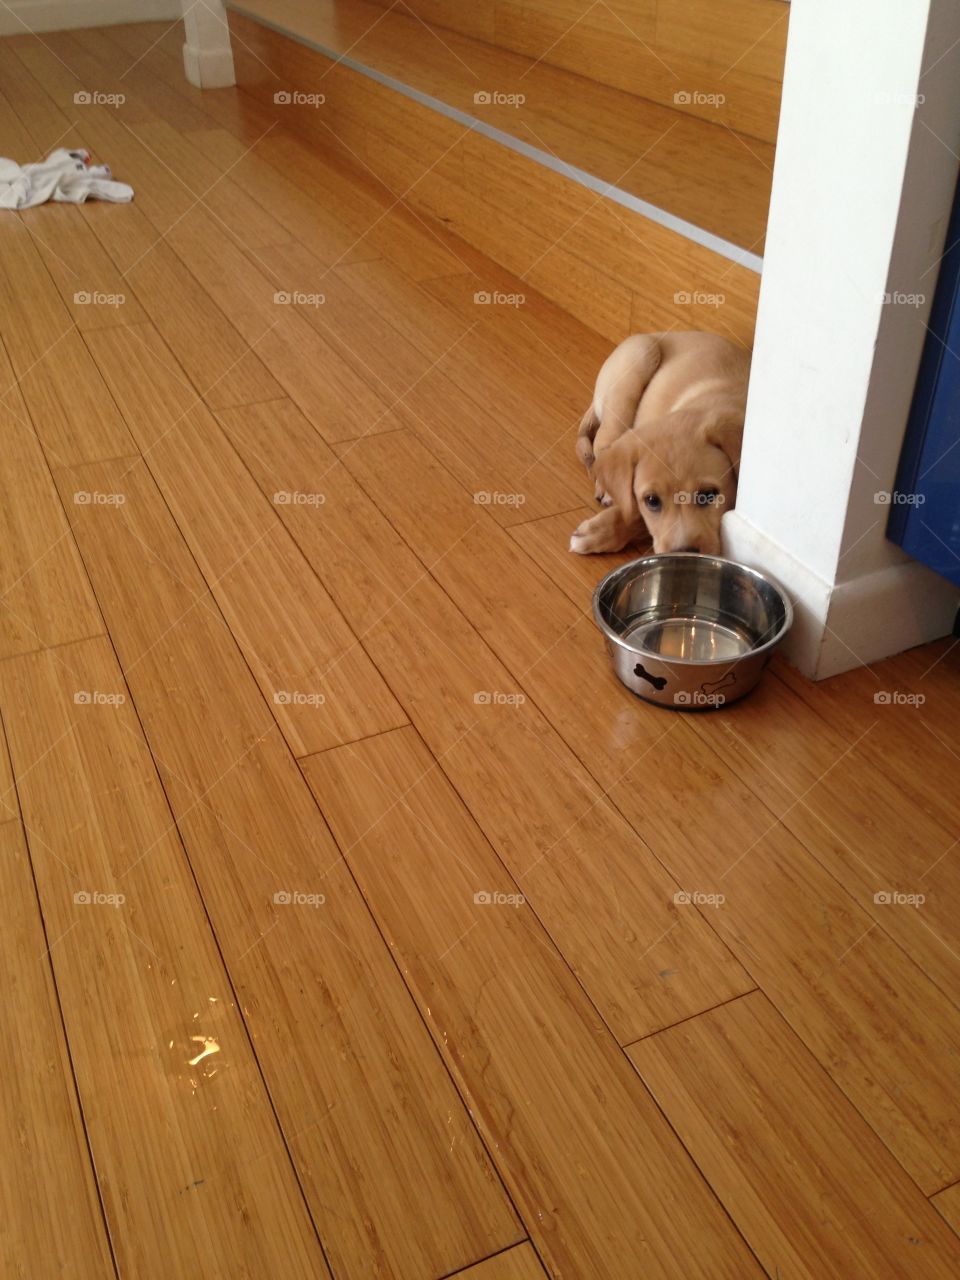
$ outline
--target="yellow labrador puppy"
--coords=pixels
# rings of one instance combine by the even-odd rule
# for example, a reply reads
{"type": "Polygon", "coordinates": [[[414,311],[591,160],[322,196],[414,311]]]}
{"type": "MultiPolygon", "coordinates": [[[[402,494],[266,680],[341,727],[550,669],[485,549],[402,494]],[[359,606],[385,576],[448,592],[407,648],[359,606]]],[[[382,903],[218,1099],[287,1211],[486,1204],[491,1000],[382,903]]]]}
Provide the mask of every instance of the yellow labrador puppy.
{"type": "Polygon", "coordinates": [[[605,509],[580,524],[571,537],[570,550],[582,554],[620,550],[647,528],[655,552],[682,551],[720,552],[720,516],[734,504],[750,364],[750,354],[721,336],[697,331],[630,336],[613,351],[599,371],[592,403],[581,423],[576,450],[595,481],[596,495],[605,509]]]}

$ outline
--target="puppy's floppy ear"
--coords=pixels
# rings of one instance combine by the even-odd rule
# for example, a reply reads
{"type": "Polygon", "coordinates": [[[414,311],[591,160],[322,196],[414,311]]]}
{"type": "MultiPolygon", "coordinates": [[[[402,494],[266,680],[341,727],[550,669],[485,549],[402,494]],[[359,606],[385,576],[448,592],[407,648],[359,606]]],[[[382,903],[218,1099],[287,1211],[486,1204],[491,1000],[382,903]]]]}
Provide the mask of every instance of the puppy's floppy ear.
{"type": "Polygon", "coordinates": [[[719,448],[725,453],[730,461],[733,477],[737,479],[740,466],[743,429],[743,421],[739,418],[718,418],[708,422],[704,427],[703,436],[706,443],[719,448]]]}
{"type": "Polygon", "coordinates": [[[633,484],[635,468],[639,460],[642,446],[632,430],[620,436],[614,443],[597,455],[594,465],[593,476],[599,488],[608,495],[626,519],[634,517],[638,510],[633,484]]]}

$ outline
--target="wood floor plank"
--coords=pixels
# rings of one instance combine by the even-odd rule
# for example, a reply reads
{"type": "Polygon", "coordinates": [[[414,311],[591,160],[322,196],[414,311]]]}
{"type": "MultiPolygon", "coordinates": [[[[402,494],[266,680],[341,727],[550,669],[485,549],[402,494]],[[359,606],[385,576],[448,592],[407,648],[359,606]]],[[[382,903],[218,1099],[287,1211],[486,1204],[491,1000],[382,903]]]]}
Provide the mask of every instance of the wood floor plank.
{"type": "MultiPolygon", "coordinates": [[[[475,495],[514,498],[513,502],[495,502],[489,507],[500,523],[510,523],[521,515],[527,519],[566,508],[577,498],[568,481],[533,449],[517,442],[500,420],[491,417],[492,389],[481,387],[473,398],[443,374],[437,366],[407,340],[405,329],[415,323],[410,309],[392,313],[393,323],[385,317],[383,308],[361,298],[333,272],[323,266],[303,245],[290,244],[259,251],[257,259],[264,271],[273,271],[273,283],[288,295],[323,299],[322,304],[300,306],[300,313],[391,408],[391,416],[373,427],[394,428],[398,420],[408,424],[475,495]],[[517,475],[522,475],[522,493],[512,490],[517,475]]],[[[446,350],[455,350],[472,340],[472,328],[455,320],[448,331],[446,350]]]]}
{"type": "Polygon", "coordinates": [[[45,446],[52,465],[71,465],[77,462],[128,455],[136,450],[113,402],[100,377],[22,219],[9,213],[0,223],[0,269],[10,298],[29,300],[29,304],[8,309],[0,321],[0,329],[13,373],[4,377],[0,391],[8,399],[14,378],[28,406],[36,429],[45,446]]]}
{"type": "Polygon", "coordinates": [[[0,696],[81,1099],[120,1272],[148,1278],[190,1273],[201,1255],[210,1274],[314,1277],[328,1273],[200,900],[110,644],[101,638],[0,663],[0,696]]]}
{"type": "MultiPolygon", "coordinates": [[[[79,127],[97,140],[99,150],[107,157],[117,176],[134,186],[136,204],[161,234],[166,234],[193,209],[203,207],[225,236],[242,245],[271,244],[286,235],[267,211],[219,173],[142,99],[120,75],[120,71],[107,67],[80,47],[76,36],[69,32],[53,32],[45,37],[43,50],[22,50],[27,66],[38,74],[61,109],[72,109],[79,127]],[[124,101],[115,107],[90,104],[74,107],[71,100],[78,91],[99,94],[115,93],[123,95],[124,101]],[[51,56],[59,62],[55,77],[50,62],[51,56]]],[[[205,122],[201,113],[191,123],[205,122]]]]}
{"type": "MultiPolygon", "coordinates": [[[[369,428],[372,423],[382,419],[381,430],[392,425],[385,406],[353,371],[290,306],[276,304],[276,287],[254,267],[229,234],[220,215],[207,210],[194,194],[177,185],[156,147],[180,146],[175,134],[162,124],[141,124],[132,132],[101,108],[90,106],[84,118],[85,128],[115,160],[118,171],[129,177],[137,191],[137,206],[240,334],[246,347],[254,347],[258,357],[288,392],[294,396],[329,439],[348,438],[369,428]]],[[[259,217],[268,224],[259,236],[252,225],[243,236],[246,218],[237,221],[236,236],[245,246],[286,237],[262,209],[259,217]]],[[[52,75],[49,60],[26,48],[21,55],[47,84],[52,75]]],[[[63,101],[66,90],[77,81],[62,69],[57,76],[56,100],[63,101]]],[[[69,44],[58,37],[50,46],[69,55],[69,44]]]]}
{"type": "MultiPolygon", "coordinates": [[[[958,817],[951,782],[957,763],[949,741],[930,732],[924,722],[924,706],[875,704],[874,693],[880,688],[908,694],[919,686],[905,678],[899,657],[870,671],[851,672],[841,679],[812,685],[782,662],[777,667],[789,692],[776,681],[767,681],[728,717],[698,718],[695,728],[767,804],[883,928],[950,994],[957,989],[960,938],[953,906],[960,891],[960,866],[954,856],[952,834],[958,817]],[[925,895],[920,911],[889,900],[897,894],[925,895]],[[790,735],[770,732],[773,724],[792,726],[790,735]]],[[[572,600],[587,605],[591,580],[618,563],[618,557],[580,558],[568,554],[562,524],[542,521],[542,536],[533,525],[517,531],[517,538],[572,600]]]]}
{"type": "Polygon", "coordinates": [[[130,286],[123,278],[89,225],[73,206],[51,203],[29,212],[29,220],[23,216],[44,264],[60,294],[68,315],[82,333],[91,329],[146,321],[146,316],[130,286]]]}
{"type": "Polygon", "coordinates": [[[890,1153],[762,995],[757,992],[642,1041],[628,1051],[639,1073],[768,1273],[806,1280],[847,1280],[852,1276],[949,1277],[960,1269],[960,1245],[890,1153]]]}
{"type": "Polygon", "coordinates": [[[102,68],[108,77],[107,83],[124,91],[129,98],[134,98],[143,106],[145,118],[160,118],[178,129],[201,126],[207,119],[200,103],[192,102],[182,95],[176,93],[162,80],[150,71],[155,60],[149,57],[149,47],[144,57],[122,53],[116,43],[110,39],[108,31],[102,28],[82,28],[69,31],[71,47],[81,49],[87,58],[83,67],[89,66],[93,75],[95,66],[102,68]]]}
{"type": "Polygon", "coordinates": [[[276,516],[276,507],[285,501],[324,504],[324,492],[274,494],[272,503],[262,494],[209,412],[185,383],[170,352],[150,325],[89,335],[90,346],[101,371],[130,422],[149,465],[295,756],[400,726],[407,720],[379,673],[276,516]]]}
{"type": "Polygon", "coordinates": [[[181,23],[174,23],[161,30],[156,24],[125,24],[104,29],[108,39],[135,59],[149,53],[148,64],[150,71],[181,96],[202,110],[210,118],[209,124],[225,128],[237,138],[254,140],[277,119],[277,113],[234,88],[220,89],[199,89],[189,84],[183,73],[183,53],[184,33],[181,23]]]}
{"type": "MultiPolygon", "coordinates": [[[[283,107],[264,112],[247,95],[234,91],[234,98],[246,99],[241,110],[256,122],[254,134],[244,136],[244,147],[230,155],[225,138],[218,139],[216,156],[207,148],[208,159],[229,157],[221,168],[235,165],[245,150],[259,150],[246,175],[256,172],[260,180],[260,194],[238,178],[237,184],[273,213],[279,203],[288,207],[285,216],[277,218],[302,238],[303,231],[293,228],[287,220],[297,204],[302,206],[302,197],[319,197],[311,202],[320,210],[310,240],[311,248],[318,238],[329,246],[337,245],[336,257],[357,262],[389,251],[409,263],[411,271],[430,277],[456,268],[456,260],[427,221],[411,213],[398,198],[404,193],[385,189],[373,173],[365,172],[370,188],[365,192],[356,179],[365,169],[357,157],[350,176],[282,129],[286,121],[283,107]],[[289,160],[276,158],[272,167],[264,162],[268,151],[253,147],[268,136],[283,139],[288,157],[291,146],[301,146],[301,163],[290,171],[289,160]],[[268,173],[272,173],[273,198],[262,198],[268,173]],[[347,211],[356,229],[349,228],[342,215],[347,211]],[[299,190],[301,200],[293,200],[293,190],[299,190]]],[[[184,119],[167,92],[162,98],[155,86],[159,83],[195,109],[198,105],[205,114],[216,106],[233,115],[225,101],[227,94],[201,94],[198,100],[182,76],[182,58],[169,59],[161,47],[148,54],[141,80],[136,79],[156,115],[168,125],[180,130],[202,133],[215,121],[209,118],[184,119]]]]}
{"type": "MultiPolygon", "coordinates": [[[[945,777],[956,776],[956,762],[949,749],[932,738],[923,747],[923,760],[930,759],[930,778],[915,783],[917,768],[907,760],[912,748],[908,734],[888,747],[886,762],[869,748],[875,727],[883,736],[891,708],[863,700],[859,712],[860,732],[853,736],[834,730],[814,709],[779,680],[770,680],[739,706],[735,717],[698,717],[697,730],[797,837],[863,905],[878,926],[890,933],[947,992],[957,992],[960,975],[960,925],[955,908],[960,896],[960,860],[955,855],[956,820],[947,818],[940,803],[930,812],[931,781],[938,768],[945,777]],[[790,735],[773,733],[773,725],[790,724],[790,735]],[[889,901],[893,894],[907,894],[908,906],[889,901]],[[916,906],[909,895],[920,895],[925,899],[916,906]]],[[[850,706],[857,707],[856,681],[850,688],[850,706]]]]}
{"type": "Polygon", "coordinates": [[[960,1182],[946,1189],[932,1198],[932,1202],[940,1213],[952,1227],[955,1232],[960,1236],[960,1182]]]}
{"type": "MultiPolygon", "coordinates": [[[[361,167],[349,173],[328,157],[323,157],[292,135],[279,136],[280,129],[264,137],[274,124],[283,126],[282,108],[266,113],[247,95],[234,90],[205,92],[205,109],[227,108],[220,121],[236,121],[236,99],[243,100],[239,114],[254,122],[252,129],[241,130],[248,146],[262,138],[257,155],[292,178],[298,187],[328,208],[334,206],[355,233],[355,244],[345,260],[369,258],[370,252],[395,254],[411,274],[423,277],[447,274],[459,268],[458,259],[446,249],[427,221],[410,211],[401,199],[403,191],[391,191],[361,167]]],[[[71,69],[72,65],[90,70],[84,52],[71,47],[68,33],[48,33],[42,46],[33,39],[16,36],[8,39],[11,48],[63,108],[68,108],[76,91],[87,86],[71,69]]],[[[99,113],[98,129],[109,128],[114,135],[110,150],[148,172],[153,159],[139,146],[140,155],[131,150],[132,134],[125,141],[120,135],[122,127],[104,115],[100,107],[86,107],[82,125],[92,129],[99,113]]],[[[157,215],[169,219],[175,216],[173,201],[180,199],[174,191],[157,191],[153,198],[164,202],[157,215]]]]}
{"type": "Polygon", "coordinates": [[[624,1074],[625,1062],[527,906],[509,898],[517,890],[413,729],[403,729],[306,760],[306,774],[392,946],[396,948],[415,992],[489,1142],[534,1241],[554,1274],[680,1276],[706,1272],[717,1277],[762,1274],[644,1092],[624,1074]],[[659,1189],[655,1201],[645,1190],[652,1180],[659,1189]]]}
{"type": "MultiPolygon", "coordinates": [[[[592,374],[605,357],[600,359],[589,375],[584,376],[561,356],[554,342],[544,343],[524,318],[533,299],[532,291],[520,282],[509,292],[488,288],[476,277],[467,277],[470,288],[468,318],[482,316],[475,343],[462,356],[470,357],[462,376],[475,382],[501,367],[509,370],[509,378],[516,395],[527,397],[537,408],[541,447],[552,446],[567,420],[572,418],[576,427],[592,397],[593,387],[592,374]]],[[[461,275],[427,282],[421,288],[435,300],[439,300],[445,311],[464,314],[448,302],[448,291],[454,287],[462,289],[465,277],[461,275]]],[[[579,468],[567,438],[563,450],[557,453],[557,464],[569,463],[572,457],[579,468]]],[[[579,336],[586,330],[569,316],[567,326],[579,336]]],[[[589,368],[590,364],[581,354],[579,365],[589,368]]],[[[583,485],[583,476],[578,471],[578,478],[583,485]]]]}
{"type": "MultiPolygon", "coordinates": [[[[874,901],[840,886],[821,837],[809,852],[792,831],[785,804],[767,806],[737,769],[722,726],[754,722],[765,759],[779,763],[791,751],[804,760],[819,750],[816,742],[782,730],[791,721],[786,712],[753,719],[775,682],[766,682],[727,717],[673,717],[629,694],[613,677],[588,608],[588,593],[578,607],[551,584],[552,560],[540,574],[507,534],[488,521],[481,529],[468,496],[414,442],[397,433],[363,441],[344,461],[530,697],[667,870],[689,892],[724,895],[723,909],[709,911],[715,928],[928,1194],[953,1181],[960,1159],[960,1120],[954,1103],[951,1064],[960,1044],[960,1017],[950,997],[924,972],[935,963],[946,969],[939,938],[919,941],[918,921],[894,919],[889,929],[912,930],[905,950],[876,926],[874,901]],[[890,1026],[890,1001],[899,1012],[890,1026]]],[[[861,796],[876,789],[869,770],[862,770],[851,793],[861,796]]]]}
{"type": "Polygon", "coordinates": [[[156,232],[139,213],[140,222],[135,224],[130,217],[120,218],[115,209],[104,206],[84,212],[92,228],[120,268],[147,316],[172,351],[207,404],[218,408],[282,397],[283,389],[258,357],[257,348],[246,341],[169,246],[159,241],[156,232]]]}
{"type": "MultiPolygon", "coordinates": [[[[345,464],[425,562],[436,562],[434,574],[518,679],[555,654],[557,645],[578,622],[581,612],[549,583],[543,584],[505,531],[494,528],[484,512],[477,512],[469,496],[417,440],[402,432],[362,442],[345,457],[345,464]],[[495,559],[503,562],[516,590],[515,598],[495,586],[497,575],[487,573],[495,559]],[[384,481],[387,475],[404,476],[407,483],[391,494],[384,481]],[[415,496],[406,488],[415,473],[419,477],[415,496]],[[478,605],[483,593],[492,596],[484,605],[478,605]]],[[[575,699],[571,711],[579,714],[575,699]]]]}
{"type": "MultiPolygon", "coordinates": [[[[274,305],[274,287],[264,275],[255,272],[215,218],[194,202],[190,212],[186,196],[178,195],[156,149],[171,137],[167,125],[138,125],[136,132],[129,131],[99,108],[90,108],[84,118],[87,129],[122,163],[138,188],[138,204],[219,306],[273,374],[328,439],[348,439],[372,429],[388,430],[398,423],[347,363],[289,307],[274,305]]],[[[78,81],[62,68],[50,68],[51,55],[14,43],[19,55],[51,88],[62,103],[78,81]]],[[[351,194],[351,206],[368,225],[388,225],[382,203],[361,191],[355,180],[337,174],[334,179],[341,196],[351,194]]],[[[429,240],[425,232],[403,228],[403,244],[429,240]]],[[[309,148],[302,148],[305,171],[314,164],[309,148]]],[[[433,262],[433,270],[448,269],[449,255],[433,262]]],[[[330,187],[315,183],[329,205],[330,187]]],[[[51,46],[68,55],[70,44],[51,46]]],[[[273,232],[265,237],[271,242],[285,238],[273,232]]],[[[251,230],[243,244],[257,244],[251,230]]],[[[258,397],[235,397],[234,404],[258,397]]],[[[369,256],[369,245],[361,255],[369,256]]]]}
{"type": "MultiPolygon", "coordinates": [[[[301,303],[301,314],[327,340],[335,344],[341,355],[390,403],[399,399],[430,370],[431,363],[388,318],[384,311],[369,305],[331,270],[307,243],[294,242],[260,251],[257,255],[258,264],[270,277],[275,286],[292,296],[298,295],[317,299],[316,304],[301,303]]],[[[453,342],[460,333],[451,333],[449,340],[453,342]]]]}
{"type": "Polygon", "coordinates": [[[927,646],[912,649],[896,656],[891,662],[894,682],[904,681],[912,691],[924,694],[923,714],[926,723],[945,740],[951,741],[960,707],[960,694],[958,688],[960,673],[960,639],[951,636],[927,646]]]}
{"type": "Polygon", "coordinates": [[[223,413],[223,426],[266,493],[291,483],[306,487],[323,482],[327,496],[322,515],[291,506],[279,509],[282,518],[438,758],[617,1035],[626,1040],[675,1021],[750,988],[749,975],[726,954],[699,913],[678,911],[673,899],[678,887],[648,854],[533,705],[346,472],[326,454],[295,407],[279,403],[223,413]]]}
{"type": "Polygon", "coordinates": [[[590,600],[600,578],[620,565],[634,560],[650,546],[649,542],[614,553],[597,556],[580,556],[569,552],[569,539],[572,531],[584,520],[596,514],[597,507],[585,505],[571,511],[543,519],[523,522],[511,528],[511,537],[538,563],[547,562],[550,566],[550,578],[574,601],[582,605],[590,600]]]}
{"type": "Polygon", "coordinates": [[[321,202],[303,190],[288,176],[262,159],[257,146],[250,146],[223,129],[207,128],[188,132],[186,140],[220,170],[229,171],[232,181],[269,210],[295,241],[309,246],[311,252],[328,267],[345,257],[379,257],[381,251],[369,241],[357,247],[357,233],[339,218],[328,201],[321,202]]]}
{"type": "Polygon", "coordinates": [[[4,93],[0,93],[0,147],[5,155],[13,157],[22,157],[21,162],[36,158],[35,145],[33,138],[10,99],[4,93]]]}
{"type": "MultiPolygon", "coordinates": [[[[509,357],[509,342],[497,342],[498,318],[525,306],[527,290],[514,295],[482,289],[475,292],[471,318],[458,317],[390,263],[376,262],[338,269],[345,278],[355,281],[369,302],[379,297],[379,305],[407,318],[407,331],[436,362],[438,371],[485,406],[515,440],[517,448],[544,463],[569,486],[569,497],[578,502],[591,495],[590,484],[572,448],[577,429],[593,389],[578,387],[573,394],[562,394],[556,379],[538,368],[544,363],[544,352],[517,362],[509,357]],[[468,324],[470,341],[440,344],[442,328],[457,331],[468,324]]],[[[526,467],[520,464],[514,475],[526,473],[526,467]]]]}
{"type": "MultiPolygon", "coordinates": [[[[82,96],[74,100],[76,116],[81,116],[95,105],[102,106],[116,118],[122,112],[127,127],[134,127],[152,118],[152,110],[139,94],[133,92],[123,73],[129,70],[131,60],[127,58],[112,60],[106,65],[83,46],[84,36],[82,30],[68,28],[44,32],[41,46],[56,57],[65,74],[78,81],[82,96]]],[[[14,36],[15,41],[23,36],[14,36]]]]}
{"type": "MultiPolygon", "coordinates": [[[[466,405],[449,382],[430,370],[433,361],[451,349],[468,329],[447,313],[443,348],[435,354],[418,354],[406,333],[419,321],[408,305],[400,310],[397,329],[386,319],[383,299],[363,300],[328,269],[355,238],[343,229],[333,235],[325,228],[330,216],[326,209],[306,196],[284,176],[250,152],[237,167],[260,199],[278,207],[278,214],[304,243],[288,243],[256,251],[252,256],[259,268],[272,272],[272,281],[286,292],[325,298],[322,306],[304,308],[302,314],[382,395],[397,408],[415,429],[426,434],[434,448],[444,449],[450,462],[481,492],[502,492],[504,481],[503,455],[514,452],[525,458],[525,515],[568,504],[572,497],[531,452],[511,442],[509,432],[488,419],[481,421],[473,404],[466,405]],[[433,428],[439,413],[451,429],[446,441],[433,428]],[[477,420],[472,440],[454,445],[453,438],[467,434],[477,420]]],[[[190,135],[223,164],[244,148],[222,132],[217,135],[190,135]]],[[[497,512],[507,519],[510,510],[498,507],[497,512]]]]}
{"type": "MultiPolygon", "coordinates": [[[[0,429],[4,442],[0,455],[0,543],[4,548],[0,564],[0,658],[60,644],[103,632],[103,624],[57,492],[23,400],[15,388],[0,404],[0,429]]],[[[7,387],[13,382],[13,373],[0,342],[0,385],[7,387]]],[[[82,500],[82,495],[71,495],[70,500],[82,500]]]]}
{"type": "MultiPolygon", "coordinates": [[[[231,180],[229,167],[224,169],[210,162],[175,129],[162,119],[137,126],[136,139],[166,171],[165,188],[179,184],[184,197],[184,209],[199,204],[224,235],[231,235],[240,247],[253,249],[286,241],[290,235],[272,213],[231,180]]],[[[164,230],[161,217],[159,229],[164,230]]]]}
{"type": "Polygon", "coordinates": [[[5,1154],[0,1166],[0,1197],[4,1206],[4,1229],[0,1239],[0,1263],[8,1277],[40,1274],[100,1280],[115,1273],[77,1100],[29,860],[19,822],[7,821],[0,824],[0,890],[4,905],[4,928],[0,932],[0,963],[7,978],[5,997],[0,1008],[0,1059],[5,1065],[5,1082],[0,1101],[0,1143],[5,1154]]]}
{"type": "MultiPolygon", "coordinates": [[[[75,207],[50,202],[22,213],[19,221],[29,234],[61,297],[68,316],[80,329],[137,321],[145,318],[111,261],[75,207]]],[[[5,154],[27,158],[48,153],[40,140],[45,132],[61,140],[72,131],[72,124],[43,92],[16,57],[12,49],[0,42],[0,63],[7,92],[13,94],[6,76],[24,96],[15,98],[16,106],[5,96],[0,95],[0,148],[5,154]],[[15,115],[15,142],[11,135],[8,118],[15,115]]],[[[59,327],[62,313],[56,312],[52,324],[59,327]]]]}
{"type": "Polygon", "coordinates": [[[960,1135],[952,1080],[960,1036],[960,1024],[953,1004],[796,839],[780,828],[742,783],[727,776],[715,758],[712,770],[696,745],[680,741],[687,755],[663,761],[671,773],[673,790],[665,791],[669,812],[643,815],[627,784],[615,789],[614,799],[685,884],[726,895],[716,925],[736,954],[747,960],[756,981],[927,1194],[952,1181],[960,1135]],[[758,831],[758,815],[770,830],[758,831]]]}
{"type": "Polygon", "coordinates": [[[532,1247],[528,1244],[524,1243],[486,1260],[458,1274],[458,1280],[543,1280],[545,1273],[532,1247]]]}
{"type": "Polygon", "coordinates": [[[38,159],[46,156],[57,146],[70,144],[70,134],[74,127],[72,119],[62,112],[21,61],[11,40],[0,40],[0,80],[12,111],[16,112],[33,145],[29,151],[24,153],[27,158],[38,159]]]}
{"type": "Polygon", "coordinates": [[[862,751],[891,781],[908,790],[912,799],[948,832],[960,822],[960,799],[953,784],[958,761],[951,735],[947,737],[938,732],[935,719],[927,717],[927,696],[920,688],[920,680],[911,680],[898,657],[845,673],[843,677],[816,682],[805,679],[786,660],[778,661],[775,668],[782,681],[829,724],[836,734],[850,742],[863,737],[862,751]]]}
{"type": "Polygon", "coordinates": [[[356,233],[356,243],[344,261],[361,261],[369,259],[371,245],[383,256],[403,263],[407,273],[417,279],[449,274],[460,269],[460,261],[434,229],[430,221],[414,213],[404,200],[404,188],[394,189],[382,183],[376,175],[354,157],[352,170],[348,173],[332,153],[320,153],[283,127],[263,138],[257,147],[257,154],[272,166],[287,174],[302,190],[338,213],[356,233]]]}
{"type": "Polygon", "coordinates": [[[423,283],[424,290],[463,317],[474,314],[474,296],[478,290],[525,296],[521,307],[493,306],[486,322],[508,337],[515,356],[543,362],[568,394],[589,400],[597,372],[611,349],[611,342],[586,326],[576,315],[562,309],[526,285],[524,281],[480,255],[466,257],[469,273],[435,278],[423,283]]]}
{"type": "Polygon", "coordinates": [[[15,789],[12,767],[6,748],[4,738],[0,735],[0,823],[20,820],[20,811],[15,789]]]}
{"type": "MultiPolygon", "coordinates": [[[[139,304],[161,333],[209,404],[214,407],[271,399],[284,394],[244,340],[179,259],[160,239],[160,234],[141,211],[136,201],[133,205],[117,206],[93,202],[82,207],[80,219],[120,272],[128,295],[122,319],[136,319],[129,303],[139,304]]],[[[72,118],[63,111],[15,53],[12,41],[0,42],[1,65],[15,77],[18,104],[29,106],[28,122],[32,130],[43,127],[55,137],[72,132],[72,118]]],[[[110,157],[119,145],[121,162],[132,153],[133,140],[103,111],[92,107],[78,122],[84,139],[110,157]]],[[[51,52],[41,48],[39,63],[32,47],[25,53],[39,74],[50,73],[51,52]]],[[[115,276],[98,270],[92,277],[95,287],[110,293],[115,276]]],[[[53,84],[62,84],[64,73],[70,86],[69,72],[53,59],[59,73],[53,84]]],[[[63,210],[74,228],[77,210],[63,210]]],[[[152,157],[143,152],[140,161],[153,165],[152,157]]],[[[52,88],[62,102],[65,92],[52,88]]]]}
{"type": "MultiPolygon", "coordinates": [[[[361,1280],[373,1275],[442,1275],[502,1249],[523,1236],[445,1069],[377,929],[228,631],[202,603],[202,580],[142,463],[122,478],[128,501],[111,513],[91,507],[77,510],[78,537],[240,1001],[285,1135],[335,1275],[361,1280]]],[[[107,465],[74,472],[69,484],[119,485],[121,469],[107,465]]]]}
{"type": "Polygon", "coordinates": [[[278,288],[223,236],[213,221],[201,209],[195,209],[167,234],[169,243],[223,311],[230,314],[243,339],[256,347],[257,354],[288,395],[294,399],[326,440],[348,439],[372,430],[386,430],[399,425],[389,407],[339,355],[284,298],[277,298],[278,288]]]}

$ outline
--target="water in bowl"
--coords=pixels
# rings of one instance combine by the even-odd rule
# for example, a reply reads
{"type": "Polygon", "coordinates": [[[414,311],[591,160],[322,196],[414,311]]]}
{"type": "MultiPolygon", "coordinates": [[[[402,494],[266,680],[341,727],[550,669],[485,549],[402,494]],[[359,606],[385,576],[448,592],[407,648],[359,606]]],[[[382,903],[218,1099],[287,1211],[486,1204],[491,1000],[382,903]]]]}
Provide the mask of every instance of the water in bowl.
{"type": "Polygon", "coordinates": [[[723,624],[714,619],[691,617],[652,617],[648,615],[639,620],[625,632],[624,638],[631,646],[667,659],[682,659],[699,662],[733,661],[751,651],[755,643],[754,636],[727,620],[723,624]]]}

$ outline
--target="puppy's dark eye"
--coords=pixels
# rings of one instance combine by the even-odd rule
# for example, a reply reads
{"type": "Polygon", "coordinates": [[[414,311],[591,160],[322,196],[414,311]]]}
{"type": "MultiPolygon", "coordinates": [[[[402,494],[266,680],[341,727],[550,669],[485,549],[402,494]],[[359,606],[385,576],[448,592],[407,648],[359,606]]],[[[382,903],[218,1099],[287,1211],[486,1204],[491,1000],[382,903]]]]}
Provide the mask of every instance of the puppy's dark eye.
{"type": "Polygon", "coordinates": [[[715,488],[698,491],[698,500],[702,503],[707,504],[711,504],[715,502],[719,496],[719,491],[715,488]]]}
{"type": "Polygon", "coordinates": [[[644,502],[646,506],[650,511],[655,512],[660,511],[662,506],[661,499],[655,494],[649,494],[644,497],[644,502]]]}

